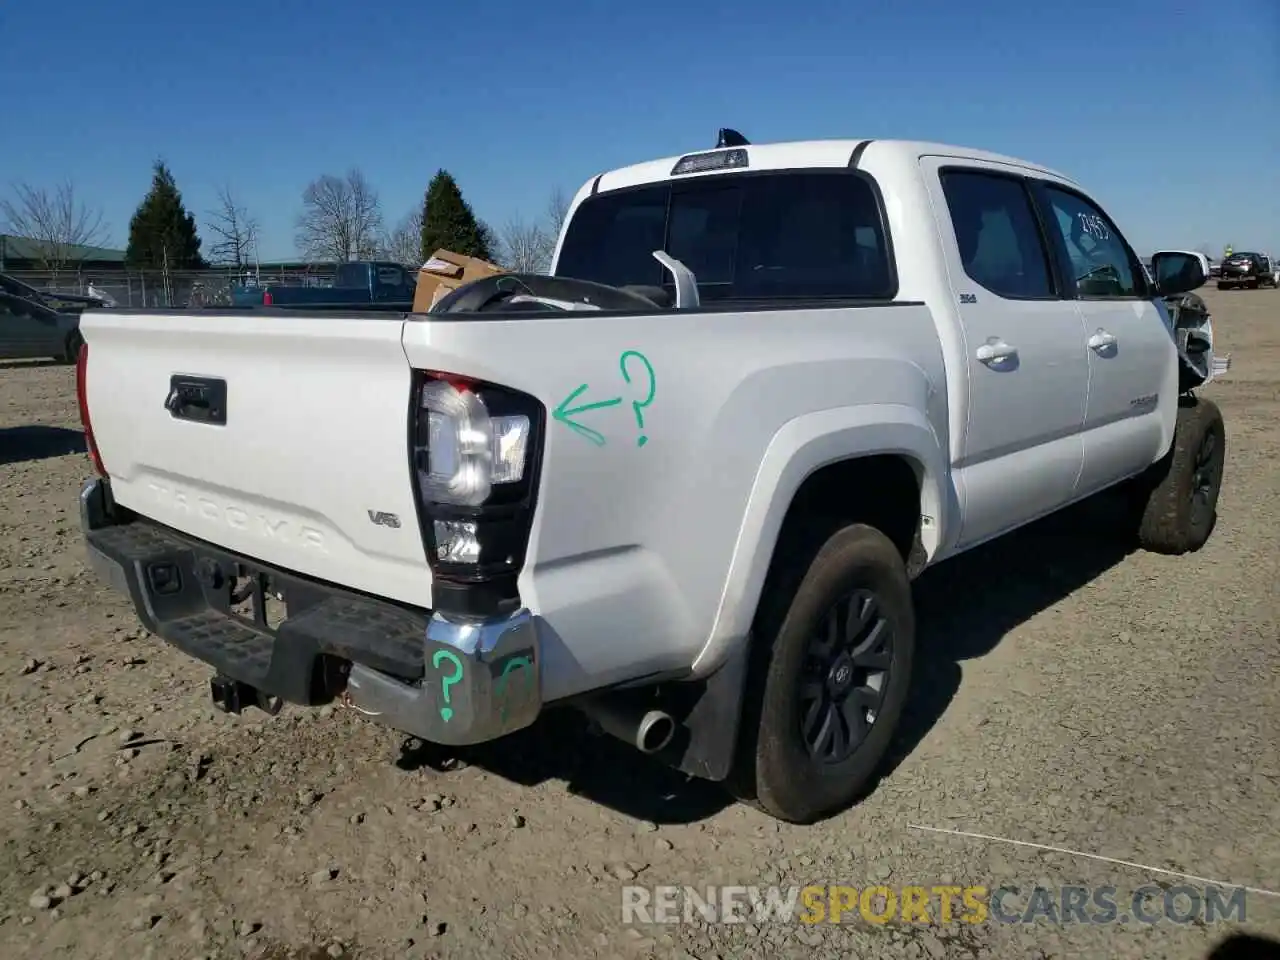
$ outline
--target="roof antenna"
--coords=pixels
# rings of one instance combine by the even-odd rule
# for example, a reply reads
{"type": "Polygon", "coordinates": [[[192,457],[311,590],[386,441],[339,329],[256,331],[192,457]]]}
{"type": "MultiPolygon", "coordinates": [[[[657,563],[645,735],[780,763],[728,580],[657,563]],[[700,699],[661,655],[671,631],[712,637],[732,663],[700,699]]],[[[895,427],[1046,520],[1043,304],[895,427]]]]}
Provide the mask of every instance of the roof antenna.
{"type": "Polygon", "coordinates": [[[749,141],[739,132],[730,128],[720,128],[716,148],[735,147],[740,147],[749,145],[749,141]]]}

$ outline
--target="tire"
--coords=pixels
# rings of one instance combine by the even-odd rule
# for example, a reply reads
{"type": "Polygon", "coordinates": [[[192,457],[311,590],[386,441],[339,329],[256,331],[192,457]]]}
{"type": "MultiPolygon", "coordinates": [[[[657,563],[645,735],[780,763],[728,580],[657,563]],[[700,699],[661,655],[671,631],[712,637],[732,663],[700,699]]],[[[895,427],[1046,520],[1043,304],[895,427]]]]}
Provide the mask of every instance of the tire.
{"type": "Polygon", "coordinates": [[[788,823],[810,823],[852,805],[872,782],[890,746],[909,692],[915,649],[915,619],[907,568],[898,550],[884,534],[872,527],[856,523],[834,533],[816,549],[781,552],[778,581],[767,585],[753,631],[754,656],[743,705],[742,737],[728,785],[737,797],[788,823]],[[856,718],[865,723],[864,736],[852,746],[856,718]],[[834,624],[859,625],[846,632],[827,630],[834,624]],[[812,736],[826,718],[828,736],[812,736]],[[819,652],[831,655],[818,668],[819,652]],[[844,713],[831,705],[842,700],[844,713]]]}
{"type": "Polygon", "coordinates": [[[1138,545],[1149,552],[1176,555],[1197,551],[1206,543],[1216,523],[1216,507],[1222,482],[1226,445],[1225,428],[1220,409],[1210,400],[1195,397],[1182,405],[1178,412],[1172,451],[1135,482],[1133,488],[1138,545]]]}
{"type": "Polygon", "coordinates": [[[1220,290],[1225,290],[1230,289],[1230,284],[1226,283],[1222,281],[1218,281],[1217,288],[1220,290]]]}
{"type": "Polygon", "coordinates": [[[1250,289],[1258,289],[1260,285],[1261,281],[1256,278],[1248,282],[1247,287],[1250,289]]]}
{"type": "Polygon", "coordinates": [[[81,334],[76,330],[71,332],[67,339],[65,352],[62,357],[58,358],[62,363],[70,365],[77,362],[80,349],[84,342],[81,334]]]}

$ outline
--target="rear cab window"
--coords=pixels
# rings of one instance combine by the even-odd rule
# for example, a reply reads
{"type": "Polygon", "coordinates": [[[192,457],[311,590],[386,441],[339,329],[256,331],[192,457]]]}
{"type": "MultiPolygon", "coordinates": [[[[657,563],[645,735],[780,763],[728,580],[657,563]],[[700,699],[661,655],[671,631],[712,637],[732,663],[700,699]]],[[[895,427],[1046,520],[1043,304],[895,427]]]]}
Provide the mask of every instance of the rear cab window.
{"type": "Polygon", "coordinates": [[[651,254],[662,249],[685,264],[697,277],[701,300],[890,300],[896,293],[896,278],[878,191],[865,173],[840,169],[723,174],[629,188],[592,197],[580,204],[567,227],[555,275],[618,286],[672,286],[670,276],[651,254]]]}

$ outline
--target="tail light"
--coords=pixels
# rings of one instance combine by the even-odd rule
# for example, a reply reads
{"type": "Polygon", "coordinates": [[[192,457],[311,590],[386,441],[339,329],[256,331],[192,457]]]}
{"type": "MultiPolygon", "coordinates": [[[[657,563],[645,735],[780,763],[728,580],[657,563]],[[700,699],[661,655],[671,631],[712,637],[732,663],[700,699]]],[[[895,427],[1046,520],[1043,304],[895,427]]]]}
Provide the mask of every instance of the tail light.
{"type": "Polygon", "coordinates": [[[89,351],[88,343],[84,343],[80,347],[77,357],[76,368],[76,391],[80,417],[85,437],[87,450],[98,476],[106,478],[108,474],[99,453],[93,432],[87,397],[87,370],[89,351]]]}
{"type": "Polygon", "coordinates": [[[272,294],[268,291],[264,291],[263,296],[262,304],[265,306],[273,305],[273,299],[272,294]]]}
{"type": "Polygon", "coordinates": [[[434,579],[434,606],[459,613],[482,614],[502,612],[519,604],[516,581],[525,560],[534,511],[545,424],[545,408],[535,397],[505,387],[447,373],[415,372],[410,420],[410,456],[423,538],[434,579]]]}

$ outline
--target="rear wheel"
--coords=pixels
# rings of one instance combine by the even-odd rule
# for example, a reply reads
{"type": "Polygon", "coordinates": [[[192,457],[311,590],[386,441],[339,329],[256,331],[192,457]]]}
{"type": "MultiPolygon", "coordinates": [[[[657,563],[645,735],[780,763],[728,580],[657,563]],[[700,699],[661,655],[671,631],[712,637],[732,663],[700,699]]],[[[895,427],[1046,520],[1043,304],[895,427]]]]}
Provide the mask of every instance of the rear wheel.
{"type": "Polygon", "coordinates": [[[84,342],[81,334],[77,330],[71,332],[66,341],[65,352],[60,359],[64,364],[72,364],[76,363],[79,355],[80,349],[84,342]]]}
{"type": "Polygon", "coordinates": [[[1224,469],[1226,443],[1224,422],[1219,409],[1212,401],[1194,397],[1179,408],[1173,448],[1168,455],[1131,484],[1138,529],[1137,535],[1140,546],[1153,553],[1180,554],[1200,549],[1207,541],[1216,523],[1216,510],[1224,469]]]}
{"type": "Polygon", "coordinates": [[[853,804],[871,783],[888,750],[908,695],[915,648],[915,623],[907,568],[896,546],[878,529],[857,523],[836,532],[815,552],[794,591],[777,584],[763,599],[754,632],[757,648],[744,704],[743,737],[729,785],[740,799],[752,802],[776,818],[795,823],[809,823],[853,804]]]}

